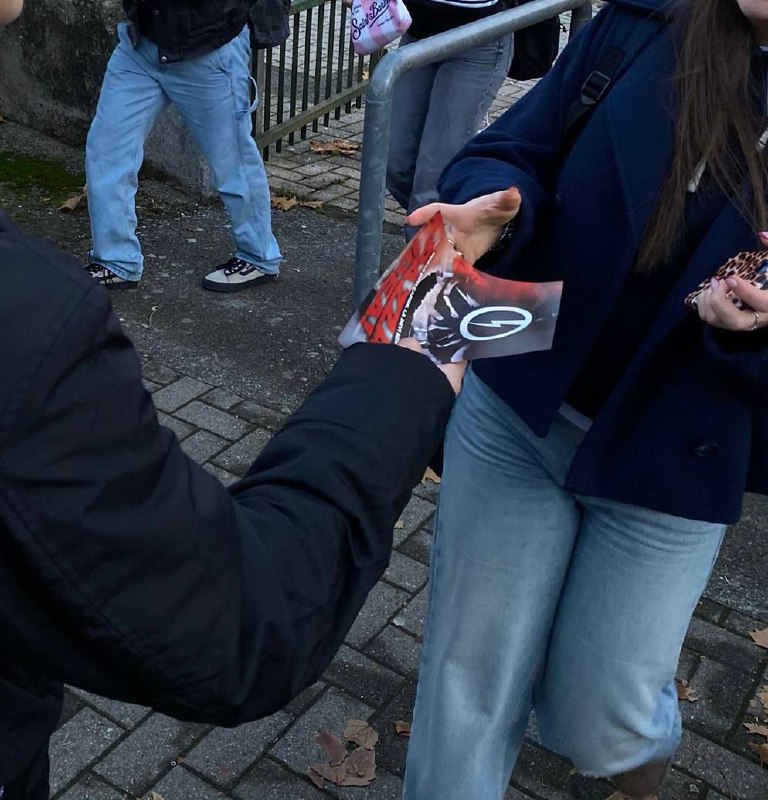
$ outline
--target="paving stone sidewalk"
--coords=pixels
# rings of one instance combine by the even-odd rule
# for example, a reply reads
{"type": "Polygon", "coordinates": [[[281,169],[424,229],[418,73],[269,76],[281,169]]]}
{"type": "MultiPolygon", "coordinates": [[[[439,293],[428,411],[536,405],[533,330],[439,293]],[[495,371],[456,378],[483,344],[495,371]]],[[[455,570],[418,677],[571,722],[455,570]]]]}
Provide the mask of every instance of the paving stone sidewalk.
{"type": "MultiPolygon", "coordinates": [[[[437,486],[430,484],[418,487],[394,533],[395,549],[390,567],[373,592],[335,661],[318,684],[308,689],[284,711],[234,730],[179,722],[147,709],[108,700],[75,689],[67,692],[64,717],[52,743],[52,797],[61,800],[121,800],[150,797],[153,791],[166,800],[321,800],[328,797],[349,800],[399,800],[407,741],[395,735],[394,720],[410,720],[426,605],[426,590],[437,486]],[[325,726],[340,735],[349,718],[367,719],[382,735],[376,750],[378,777],[370,787],[318,790],[303,776],[308,766],[321,760],[319,748],[311,742],[313,733],[325,726]]],[[[694,702],[683,702],[684,742],[662,800],[767,800],[768,769],[761,767],[749,746],[750,737],[741,723],[765,720],[768,711],[761,707],[756,693],[768,683],[768,651],[750,642],[749,631],[768,625],[768,591],[764,584],[742,586],[731,606],[716,601],[736,586],[742,574],[733,549],[765,536],[766,503],[752,497],[740,529],[734,531],[689,631],[678,674],[700,697],[694,702]],[[755,616],[741,613],[747,606],[755,616]]],[[[178,373],[154,361],[145,362],[144,374],[163,423],[177,434],[185,451],[226,484],[236,481],[285,416],[268,405],[178,373]]],[[[607,783],[574,775],[568,763],[537,746],[532,729],[505,800],[602,800],[612,793],[607,783]]]]}

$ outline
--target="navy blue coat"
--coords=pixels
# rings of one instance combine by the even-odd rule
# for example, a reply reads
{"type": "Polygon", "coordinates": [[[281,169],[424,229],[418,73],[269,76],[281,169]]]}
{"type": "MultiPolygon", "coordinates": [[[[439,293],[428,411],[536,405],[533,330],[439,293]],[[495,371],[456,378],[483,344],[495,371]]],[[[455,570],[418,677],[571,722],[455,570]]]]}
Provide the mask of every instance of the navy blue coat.
{"type": "MultiPolygon", "coordinates": [[[[675,58],[671,25],[663,26],[599,105],[563,161],[565,116],[606,42],[610,44],[623,15],[662,4],[652,0],[615,0],[583,30],[544,79],[491,127],[471,141],[446,170],[440,184],[441,200],[456,203],[516,185],[523,197],[517,230],[504,257],[505,275],[536,280],[564,279],[564,296],[552,351],[476,362],[476,373],[540,435],[544,437],[576,375],[584,364],[633,263],[672,158],[674,131],[670,94],[675,58]]],[[[738,251],[759,249],[757,235],[729,202],[691,255],[635,355],[586,436],[570,468],[565,487],[573,492],[603,497],[700,520],[730,523],[739,519],[744,490],[768,493],[768,333],[728,333],[706,326],[683,304],[686,295],[738,251]]]]}

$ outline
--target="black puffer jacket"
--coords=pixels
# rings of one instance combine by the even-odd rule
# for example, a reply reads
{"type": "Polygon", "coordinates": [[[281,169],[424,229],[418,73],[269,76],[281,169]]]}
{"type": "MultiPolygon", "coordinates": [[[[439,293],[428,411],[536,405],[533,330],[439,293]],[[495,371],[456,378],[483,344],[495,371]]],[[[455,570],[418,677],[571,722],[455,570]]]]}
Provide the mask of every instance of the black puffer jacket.
{"type": "Polygon", "coordinates": [[[153,20],[151,38],[158,47],[161,63],[175,62],[202,56],[224,45],[238,34],[247,22],[250,3],[246,0],[123,0],[123,7],[131,25],[131,36],[135,45],[141,36],[139,19],[145,12],[151,14],[153,20]]]}
{"type": "Polygon", "coordinates": [[[393,526],[441,439],[454,397],[446,380],[424,356],[396,347],[357,344],[345,353],[331,374],[264,449],[245,478],[228,490],[184,454],[174,434],[160,427],[150,395],[142,387],[139,360],[110,308],[109,294],[84,274],[82,267],[47,244],[21,235],[0,212],[0,376],[0,785],[11,783],[51,733],[60,709],[61,681],[118,699],[146,705],[183,719],[230,725],[273,713],[318,677],[333,657],[367,596],[389,562],[393,526]]]}

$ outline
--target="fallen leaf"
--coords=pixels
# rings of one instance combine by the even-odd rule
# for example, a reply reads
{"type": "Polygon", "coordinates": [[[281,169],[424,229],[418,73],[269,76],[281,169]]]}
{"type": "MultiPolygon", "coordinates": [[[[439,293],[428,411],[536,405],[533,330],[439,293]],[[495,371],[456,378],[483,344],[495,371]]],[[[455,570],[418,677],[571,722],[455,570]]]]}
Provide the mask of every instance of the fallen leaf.
{"type": "Polygon", "coordinates": [[[766,629],[752,631],[750,635],[753,640],[758,646],[768,649],[768,628],[764,628],[766,629]]]}
{"type": "Polygon", "coordinates": [[[376,777],[375,773],[376,767],[374,750],[363,747],[358,747],[349,754],[343,765],[347,774],[346,782],[338,785],[356,785],[360,786],[367,785],[373,781],[376,777]]]}
{"type": "Polygon", "coordinates": [[[743,723],[743,726],[752,734],[764,736],[768,739],[768,725],[763,725],[748,723],[743,723]]]}
{"type": "Polygon", "coordinates": [[[352,140],[344,139],[337,139],[325,142],[310,141],[310,149],[317,153],[326,154],[333,154],[350,155],[361,149],[361,144],[352,140]]]}
{"type": "Polygon", "coordinates": [[[373,750],[379,739],[379,735],[366,721],[354,719],[347,721],[343,734],[343,738],[366,749],[373,750]]]}
{"type": "Polygon", "coordinates": [[[6,122],[6,121],[2,115],[0,115],[0,124],[2,124],[6,122]]]}
{"type": "Polygon", "coordinates": [[[271,199],[271,206],[283,211],[287,211],[293,208],[299,204],[299,202],[296,197],[273,196],[271,199]]]}
{"type": "Polygon", "coordinates": [[[678,700],[685,701],[694,702],[699,699],[698,693],[690,687],[687,680],[677,680],[676,678],[675,682],[678,700]]]}
{"type": "Polygon", "coordinates": [[[405,522],[401,519],[394,524],[394,529],[404,529],[405,525],[405,522]]]}
{"type": "Polygon", "coordinates": [[[317,200],[299,200],[298,202],[299,206],[314,209],[319,209],[323,208],[323,201],[317,200]]]}
{"type": "Polygon", "coordinates": [[[345,746],[342,741],[327,729],[323,729],[313,735],[313,741],[325,749],[328,760],[333,767],[340,764],[347,758],[347,751],[345,746]]]}
{"type": "Polygon", "coordinates": [[[423,476],[421,482],[422,484],[426,484],[427,481],[431,481],[437,484],[441,484],[441,479],[432,469],[428,467],[423,476]]]}
{"type": "Polygon", "coordinates": [[[364,786],[370,784],[375,778],[375,752],[359,746],[347,756],[343,763],[338,765],[324,764],[316,764],[311,766],[307,772],[308,776],[319,788],[323,788],[322,779],[339,786],[364,786]]]}
{"type": "Polygon", "coordinates": [[[80,193],[72,195],[65,200],[58,208],[59,211],[66,212],[71,212],[82,206],[87,205],[87,194],[84,186],[84,190],[80,193]]]}
{"type": "Polygon", "coordinates": [[[164,800],[163,796],[158,793],[154,791],[151,791],[148,800],[164,800]]]}
{"type": "Polygon", "coordinates": [[[758,692],[757,696],[763,706],[764,710],[768,713],[768,686],[766,686],[761,688],[758,692]]]}
{"type": "Polygon", "coordinates": [[[394,725],[396,735],[404,737],[410,737],[411,733],[411,722],[400,720],[395,720],[394,725]]]}
{"type": "Polygon", "coordinates": [[[306,774],[313,783],[320,789],[324,789],[325,785],[325,781],[323,777],[311,767],[307,769],[306,774]]]}
{"type": "Polygon", "coordinates": [[[762,744],[756,745],[758,744],[749,743],[749,747],[756,753],[760,761],[761,766],[765,766],[768,765],[768,743],[762,744]]]}

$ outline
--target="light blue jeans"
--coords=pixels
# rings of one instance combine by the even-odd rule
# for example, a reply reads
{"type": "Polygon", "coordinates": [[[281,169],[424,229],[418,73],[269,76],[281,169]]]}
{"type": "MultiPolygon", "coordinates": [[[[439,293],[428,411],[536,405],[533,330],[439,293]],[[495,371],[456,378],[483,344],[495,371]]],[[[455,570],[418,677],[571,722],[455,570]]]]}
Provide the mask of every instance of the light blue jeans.
{"type": "MultiPolygon", "coordinates": [[[[474,47],[456,56],[406,73],[397,80],[394,89],[387,174],[387,189],[407,213],[438,199],[437,184],[442,171],[466,142],[477,133],[487,112],[507,74],[512,56],[512,33],[489,44],[474,47]]],[[[405,33],[401,40],[401,47],[417,40],[405,33]]]]}
{"type": "Polygon", "coordinates": [[[431,595],[405,780],[405,800],[500,800],[508,784],[532,707],[536,715],[542,745],[569,758],[583,774],[611,776],[672,754],[679,741],[681,729],[674,677],[687,626],[717,556],[726,526],[689,520],[612,501],[572,495],[561,486],[584,433],[560,417],[545,439],[538,438],[487,386],[469,372],[450,423],[431,570],[431,595]]]}
{"type": "Polygon", "coordinates": [[[160,112],[173,102],[211,167],[213,183],[230,215],[236,256],[254,264],[265,273],[277,274],[282,253],[272,233],[269,188],[262,158],[251,135],[250,98],[250,42],[247,28],[224,46],[200,58],[160,65],[156,45],[144,38],[136,49],[132,46],[126,23],[118,25],[118,43],[108,63],[96,113],[88,135],[86,150],[86,171],[92,238],[91,258],[126,280],[140,280],[144,264],[136,232],[135,196],[139,169],[143,160],[144,142],[160,112]]]}

